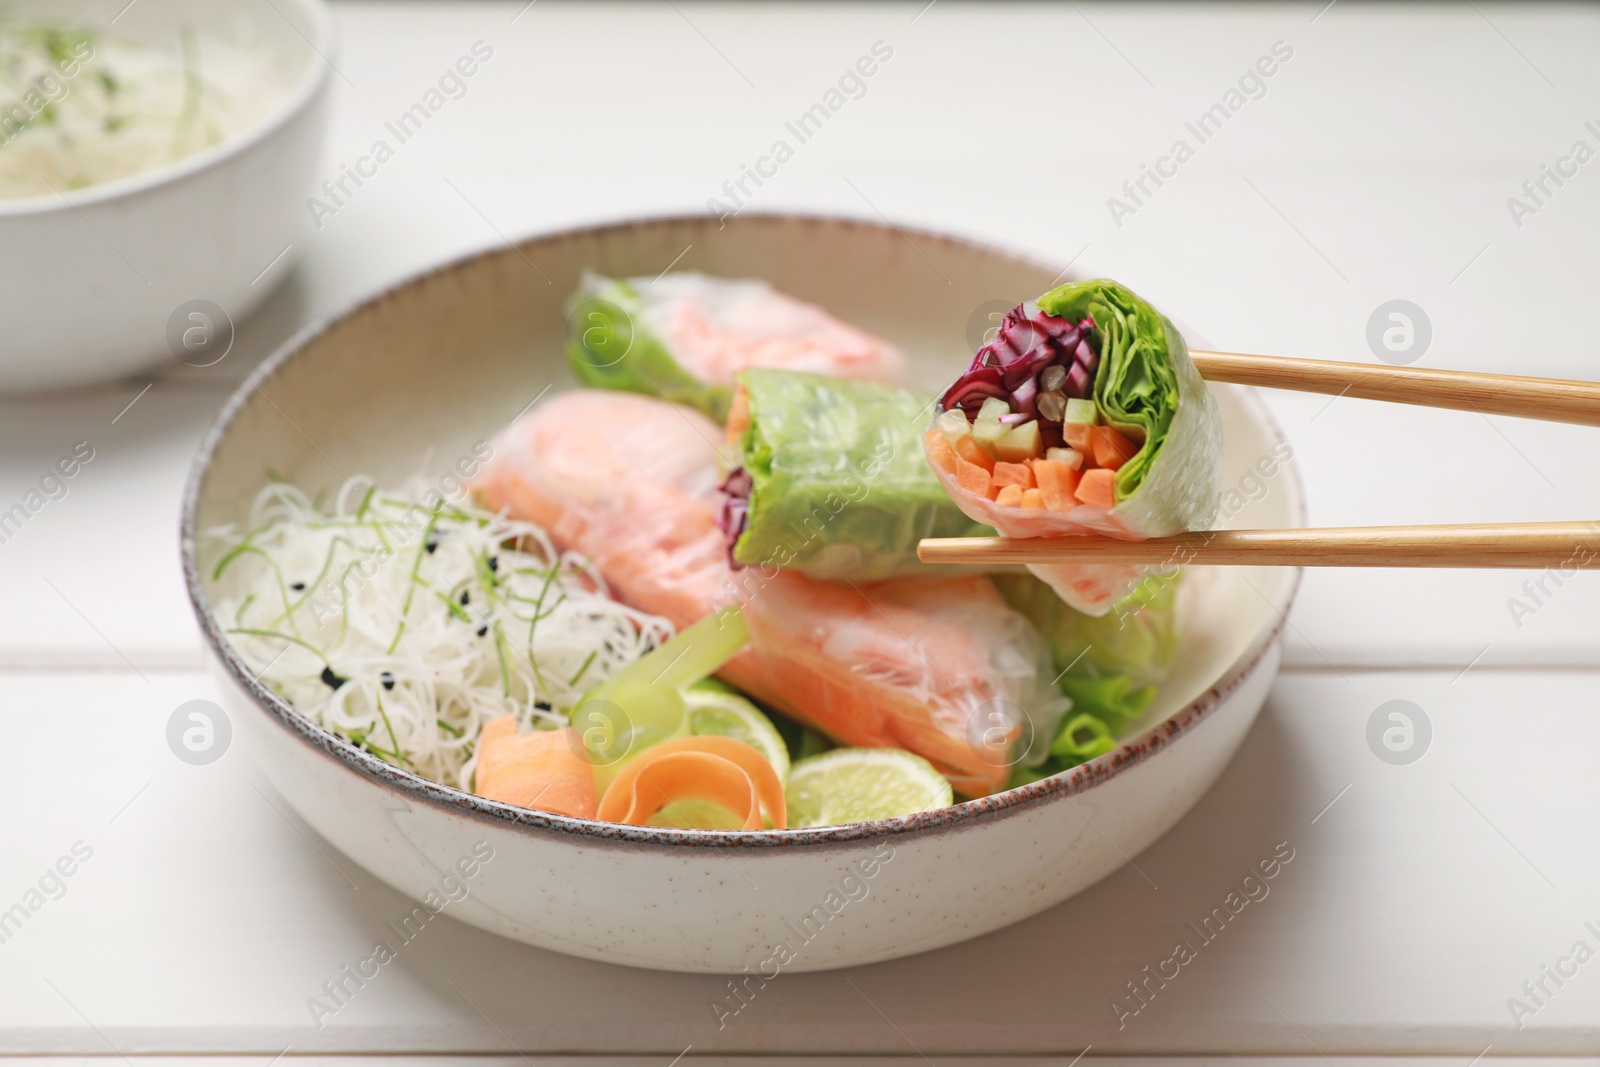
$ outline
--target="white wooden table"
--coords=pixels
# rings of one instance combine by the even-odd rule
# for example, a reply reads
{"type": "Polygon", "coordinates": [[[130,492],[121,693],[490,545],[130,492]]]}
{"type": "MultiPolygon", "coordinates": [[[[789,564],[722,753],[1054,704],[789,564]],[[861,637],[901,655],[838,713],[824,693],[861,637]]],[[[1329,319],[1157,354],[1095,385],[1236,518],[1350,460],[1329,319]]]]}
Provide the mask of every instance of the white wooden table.
{"type": "MultiPolygon", "coordinates": [[[[710,1006],[721,980],[616,969],[525,948],[451,921],[428,930],[332,1021],[316,1029],[305,1002],[407,905],[294,821],[241,758],[194,768],[172,758],[162,730],[177,703],[211,694],[176,566],[176,509],[196,439],[235,382],[292,329],[427,264],[537,230],[634,214],[699,210],[881,39],[893,58],[753,196],[750,208],[838,211],[972,234],[1108,273],[1148,293],[1218,347],[1364,361],[1370,313],[1395,297],[1424,307],[1434,336],[1419,365],[1595,377],[1595,279],[1600,276],[1600,162],[1585,165],[1517,227],[1505,202],[1580,139],[1600,149],[1600,9],[1487,5],[1379,9],[1321,2],[1227,7],[693,4],[351,3],[336,6],[342,37],[329,169],[356,156],[476,40],[495,50],[471,84],[304,246],[289,280],[216,368],[183,367],[68,395],[0,402],[0,508],[84,439],[96,453],[69,490],[0,548],[0,910],[22,900],[60,856],[93,853],[0,949],[0,1052],[30,1056],[228,1061],[415,1053],[493,1063],[790,1054],[932,1059],[1257,1054],[1278,1061],[1410,1055],[1459,1066],[1476,1057],[1578,1056],[1600,1052],[1600,961],[1588,961],[1534,1003],[1523,989],[1583,942],[1600,952],[1600,578],[1580,574],[1512,618],[1528,572],[1308,574],[1288,632],[1288,665],[1242,754],[1193,814],[1128,868],[1059,908],[979,941],[859,971],[789,976],[719,1033],[710,1006]],[[1138,981],[1280,840],[1297,854],[1270,890],[1120,1028],[1113,1003],[1138,981]],[[1293,56],[1136,211],[1114,220],[1106,202],[1177,139],[1280,40],[1293,56]],[[1399,697],[1425,708],[1434,738],[1420,762],[1392,767],[1368,750],[1365,725],[1377,705],[1399,697]],[[1508,997],[1537,1009],[1514,1025],[1508,997]]],[[[1566,427],[1282,394],[1269,399],[1296,446],[1317,524],[1585,518],[1600,504],[1600,438],[1566,427]]]]}

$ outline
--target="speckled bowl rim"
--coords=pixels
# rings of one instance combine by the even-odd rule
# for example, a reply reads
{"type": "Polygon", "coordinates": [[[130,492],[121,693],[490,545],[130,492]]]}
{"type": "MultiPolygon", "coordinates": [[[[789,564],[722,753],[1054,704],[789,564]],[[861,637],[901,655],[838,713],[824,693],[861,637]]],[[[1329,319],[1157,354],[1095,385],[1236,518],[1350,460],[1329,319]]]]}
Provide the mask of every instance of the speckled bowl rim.
{"type": "MultiPolygon", "coordinates": [[[[309,343],[340,323],[495,256],[521,255],[533,246],[656,227],[706,224],[717,216],[694,213],[613,221],[534,234],[510,245],[467,254],[411,276],[305,326],[276,349],[229,398],[204,435],[186,481],[180,517],[180,548],[184,582],[207,646],[230,678],[282,727],[346,769],[392,792],[478,820],[513,826],[545,836],[570,838],[574,844],[719,848],[792,848],[854,844],[874,838],[944,832],[1014,814],[1051,801],[1080,795],[1154,758],[1204,721],[1259,668],[1281,634],[1302,574],[1295,568],[1275,609],[1276,621],[1264,627],[1211,687],[1171,716],[1104,755],[1051,778],[937,810],[888,819],[817,828],[752,831],[704,831],[624,825],[539,812],[479,797],[393,766],[319,726],[257,680],[226,639],[208,604],[198,563],[197,528],[199,501],[213,456],[252,394],[305,350],[309,343]]],[[[919,239],[1054,272],[1058,269],[1031,256],[980,240],[864,219],[797,213],[746,213],[720,223],[746,227],[808,225],[916,235],[919,239]]],[[[1279,425],[1252,390],[1240,390],[1245,406],[1279,441],[1287,441],[1279,425]]],[[[1283,466],[1294,496],[1297,523],[1306,522],[1303,486],[1292,457],[1283,466]]]]}

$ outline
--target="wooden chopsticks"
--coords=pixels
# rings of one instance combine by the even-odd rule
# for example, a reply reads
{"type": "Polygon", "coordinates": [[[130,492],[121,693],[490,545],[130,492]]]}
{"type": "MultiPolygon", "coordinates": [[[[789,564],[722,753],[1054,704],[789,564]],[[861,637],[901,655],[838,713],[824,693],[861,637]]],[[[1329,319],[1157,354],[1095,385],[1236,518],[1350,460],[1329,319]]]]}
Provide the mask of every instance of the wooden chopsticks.
{"type": "MultiPolygon", "coordinates": [[[[1029,563],[1306,566],[1435,568],[1517,568],[1600,569],[1600,522],[1535,523],[1362,527],[1190,532],[1137,542],[1096,536],[922,539],[918,558],[927,563],[983,565],[1029,563]]],[[[1600,383],[1193,350],[1190,354],[1205,380],[1594,426],[1600,426],[1600,383]]]]}
{"type": "Polygon", "coordinates": [[[922,562],[971,565],[1063,563],[1091,564],[1313,566],[1434,568],[1521,568],[1600,569],[1600,522],[1557,522],[1549,523],[1321,528],[1188,532],[1165,538],[1131,541],[1095,536],[1012,539],[996,537],[929,539],[920,541],[918,555],[922,562]]]}
{"type": "Polygon", "coordinates": [[[1600,383],[1370,364],[1358,364],[1223,352],[1191,351],[1190,355],[1203,378],[1214,381],[1400,403],[1595,426],[1600,426],[1600,383]]]}

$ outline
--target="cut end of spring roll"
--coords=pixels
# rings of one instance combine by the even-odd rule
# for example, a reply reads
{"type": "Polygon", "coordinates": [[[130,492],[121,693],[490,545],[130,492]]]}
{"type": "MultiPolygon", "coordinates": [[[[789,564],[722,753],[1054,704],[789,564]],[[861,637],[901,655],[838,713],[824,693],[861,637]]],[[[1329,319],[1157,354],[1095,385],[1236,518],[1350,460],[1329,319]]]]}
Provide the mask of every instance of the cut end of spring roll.
{"type": "MultiPolygon", "coordinates": [[[[1008,313],[994,340],[978,351],[968,369],[947,389],[922,444],[937,477],[966,515],[1012,538],[1096,534],[1137,540],[1210,527],[1217,513],[1222,445],[1220,415],[1177,330],[1147,302],[1116,282],[1097,280],[1065,284],[1008,313]]],[[[1062,565],[1032,567],[1080,612],[1105,613],[1145,572],[1135,567],[1062,565]]]]}

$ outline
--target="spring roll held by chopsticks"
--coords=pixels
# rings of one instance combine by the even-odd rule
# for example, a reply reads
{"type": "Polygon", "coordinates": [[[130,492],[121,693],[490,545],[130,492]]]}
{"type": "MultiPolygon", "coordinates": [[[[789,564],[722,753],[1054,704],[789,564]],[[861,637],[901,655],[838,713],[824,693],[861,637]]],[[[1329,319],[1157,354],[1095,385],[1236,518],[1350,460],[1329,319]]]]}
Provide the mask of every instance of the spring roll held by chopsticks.
{"type": "MultiPolygon", "coordinates": [[[[1222,436],[1218,408],[1189,357],[1183,338],[1166,318],[1127,288],[1108,280],[1067,283],[1008,313],[994,340],[979,350],[968,369],[946,390],[923,443],[930,464],[952,499],[967,516],[1011,538],[1095,534],[1137,540],[1210,527],[1219,509],[1222,436]]],[[[1074,608],[1093,615],[1104,613],[1144,575],[1145,568],[1122,565],[1047,564],[1030,566],[1074,608]]]]}

